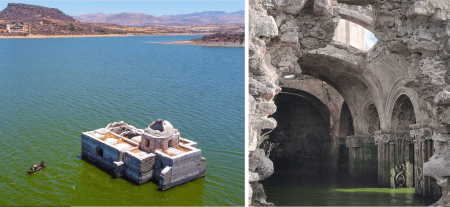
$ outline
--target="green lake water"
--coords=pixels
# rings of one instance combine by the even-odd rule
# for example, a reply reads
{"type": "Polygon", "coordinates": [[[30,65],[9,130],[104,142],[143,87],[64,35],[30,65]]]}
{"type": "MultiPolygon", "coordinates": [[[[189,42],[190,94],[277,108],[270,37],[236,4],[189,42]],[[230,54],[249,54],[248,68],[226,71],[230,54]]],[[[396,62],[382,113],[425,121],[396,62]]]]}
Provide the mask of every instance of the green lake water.
{"type": "Polygon", "coordinates": [[[161,44],[155,44],[149,42],[179,41],[202,37],[198,36],[143,36],[139,37],[16,39],[0,39],[0,154],[1,158],[0,189],[0,206],[11,205],[42,205],[46,206],[63,205],[244,205],[244,116],[244,62],[244,48],[227,48],[161,44]],[[180,131],[182,137],[195,141],[207,160],[206,177],[161,192],[155,183],[136,185],[123,179],[113,179],[110,175],[81,159],[81,133],[103,127],[112,122],[124,121],[139,128],[145,128],[155,119],[167,119],[180,131]],[[29,175],[25,172],[34,164],[43,160],[47,163],[46,169],[29,175]]]}
{"type": "Polygon", "coordinates": [[[436,199],[422,198],[414,195],[415,188],[398,188],[394,189],[388,188],[378,188],[376,183],[363,183],[349,179],[322,176],[318,174],[309,174],[293,171],[289,172],[276,173],[262,182],[267,198],[267,202],[271,202],[278,206],[428,206],[437,201],[436,199]]]}

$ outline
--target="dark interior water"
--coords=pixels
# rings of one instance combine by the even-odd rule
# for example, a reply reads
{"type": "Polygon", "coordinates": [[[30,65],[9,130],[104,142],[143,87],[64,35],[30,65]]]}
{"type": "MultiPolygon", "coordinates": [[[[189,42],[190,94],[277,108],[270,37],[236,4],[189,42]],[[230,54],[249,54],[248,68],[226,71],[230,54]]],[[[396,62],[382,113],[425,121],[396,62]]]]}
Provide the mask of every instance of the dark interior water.
{"type": "Polygon", "coordinates": [[[0,189],[0,205],[44,205],[48,206],[61,205],[244,205],[244,69],[244,48],[226,48],[160,44],[152,44],[148,42],[180,41],[202,36],[143,36],[139,37],[66,38],[31,39],[0,39],[0,154],[1,158],[0,189]],[[123,179],[112,179],[108,174],[79,158],[81,154],[81,132],[104,127],[109,123],[122,120],[139,128],[145,128],[155,119],[167,119],[179,130],[182,137],[196,141],[207,161],[206,177],[193,181],[163,192],[153,183],[136,185],[123,179]],[[47,162],[47,167],[43,170],[27,176],[26,170],[43,160],[47,162]]]}
{"type": "Polygon", "coordinates": [[[276,173],[262,182],[267,198],[267,202],[271,202],[278,206],[427,206],[437,201],[432,199],[418,197],[414,195],[414,188],[399,188],[395,189],[387,188],[378,188],[376,183],[363,183],[346,178],[337,178],[333,176],[325,176],[318,174],[307,173],[300,171],[286,171],[276,173]]]}

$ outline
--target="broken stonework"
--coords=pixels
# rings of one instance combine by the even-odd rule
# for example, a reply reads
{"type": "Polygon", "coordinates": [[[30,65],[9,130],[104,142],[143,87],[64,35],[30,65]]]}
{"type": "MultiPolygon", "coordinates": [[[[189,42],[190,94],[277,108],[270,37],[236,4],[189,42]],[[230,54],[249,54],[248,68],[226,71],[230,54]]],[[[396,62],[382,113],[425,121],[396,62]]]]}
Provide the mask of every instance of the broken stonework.
{"type": "Polygon", "coordinates": [[[257,149],[257,150],[253,152],[249,159],[249,166],[250,174],[256,173],[258,176],[253,179],[260,178],[257,180],[262,180],[268,177],[273,174],[273,165],[271,161],[265,156],[265,152],[261,149],[257,149]]]}
{"type": "MultiPolygon", "coordinates": [[[[259,175],[252,177],[251,184],[252,188],[251,205],[267,205],[262,185],[257,182],[268,177],[273,166],[270,161],[263,158],[259,146],[263,139],[272,140],[270,132],[277,127],[281,127],[272,116],[277,110],[274,98],[287,89],[307,91],[324,103],[330,112],[330,145],[329,152],[339,158],[337,150],[339,147],[350,150],[350,162],[358,163],[360,158],[369,163],[385,163],[371,172],[382,186],[396,187],[400,185],[415,187],[419,196],[433,196],[440,195],[440,190],[430,186],[440,185],[442,189],[442,198],[436,205],[447,205],[450,198],[450,191],[447,186],[448,175],[442,172],[449,171],[448,140],[450,136],[450,80],[449,76],[450,58],[450,1],[444,0],[400,1],[362,0],[250,0],[249,13],[249,66],[250,123],[249,130],[250,140],[249,147],[252,163],[250,171],[259,175]],[[352,39],[338,38],[334,40],[336,28],[341,24],[341,18],[361,26],[374,33],[378,41],[370,51],[350,45],[352,39]],[[425,150],[428,154],[413,153],[415,163],[404,164],[405,168],[404,180],[400,184],[391,178],[390,169],[394,169],[394,160],[405,161],[406,157],[391,157],[390,153],[382,154],[402,144],[396,142],[397,139],[405,140],[403,144],[408,142],[416,151],[425,150]],[[341,95],[342,101],[324,99],[319,82],[325,82],[341,95]],[[357,148],[362,151],[379,153],[372,156],[362,157],[352,157],[352,150],[357,148]],[[347,116],[352,118],[350,123],[343,123],[338,116],[348,106],[347,116]],[[344,132],[338,130],[338,126],[351,124],[353,128],[344,132]],[[307,89],[315,86],[315,90],[307,89]],[[413,166],[419,170],[412,170],[413,166]]],[[[271,156],[281,156],[277,143],[271,156]]],[[[339,164],[330,164],[331,172],[339,171],[339,164]]],[[[331,155],[329,163],[338,162],[331,155]]],[[[278,140],[290,140],[286,137],[278,140]]]]}
{"type": "Polygon", "coordinates": [[[272,37],[278,35],[278,32],[275,21],[272,16],[263,16],[258,19],[256,27],[256,35],[264,37],[272,37]]]}

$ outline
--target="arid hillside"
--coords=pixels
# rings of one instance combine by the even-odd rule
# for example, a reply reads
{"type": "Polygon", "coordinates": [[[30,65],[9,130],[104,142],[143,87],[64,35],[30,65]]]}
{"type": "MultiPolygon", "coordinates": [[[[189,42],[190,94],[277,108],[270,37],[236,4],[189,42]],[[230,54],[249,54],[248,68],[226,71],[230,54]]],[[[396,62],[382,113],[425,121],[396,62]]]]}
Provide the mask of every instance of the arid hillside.
{"type": "Polygon", "coordinates": [[[81,22],[65,14],[58,9],[26,4],[9,3],[7,7],[0,12],[0,30],[1,35],[6,36],[27,35],[31,34],[36,35],[84,35],[105,34],[110,31],[101,25],[81,22]],[[16,30],[9,34],[6,29],[8,24],[13,25],[17,23],[21,28],[17,29],[16,26],[11,28],[16,30]]]}
{"type": "Polygon", "coordinates": [[[66,22],[76,22],[77,20],[65,14],[61,11],[57,9],[25,4],[15,3],[9,3],[6,9],[5,9],[0,12],[0,20],[6,20],[23,22],[26,21],[30,22],[35,21],[39,21],[44,18],[45,19],[49,19],[58,20],[66,22]]]}
{"type": "Polygon", "coordinates": [[[241,24],[245,23],[245,11],[240,11],[229,13],[221,11],[208,11],[204,12],[200,12],[188,14],[176,15],[167,15],[158,17],[146,14],[140,13],[133,13],[129,12],[116,14],[105,14],[101,13],[91,14],[86,14],[73,17],[78,20],[83,22],[96,23],[109,23],[121,25],[134,26],[153,26],[158,25],[175,26],[198,25],[227,24],[237,23],[241,24]]]}
{"type": "Polygon", "coordinates": [[[220,32],[225,33],[237,33],[244,32],[245,28],[243,11],[231,13],[219,12],[205,12],[182,15],[177,15],[157,17],[145,14],[127,13],[122,13],[113,15],[97,14],[84,15],[85,20],[79,21],[72,17],[65,14],[58,9],[26,4],[13,3],[9,3],[7,7],[0,12],[0,36],[13,36],[40,35],[52,36],[59,35],[99,35],[110,34],[131,35],[174,34],[208,34],[220,32]],[[227,23],[219,24],[219,22],[241,22],[243,23],[227,23]],[[7,31],[9,27],[12,31],[7,31]],[[147,26],[138,26],[140,25],[149,25],[147,26]]]}

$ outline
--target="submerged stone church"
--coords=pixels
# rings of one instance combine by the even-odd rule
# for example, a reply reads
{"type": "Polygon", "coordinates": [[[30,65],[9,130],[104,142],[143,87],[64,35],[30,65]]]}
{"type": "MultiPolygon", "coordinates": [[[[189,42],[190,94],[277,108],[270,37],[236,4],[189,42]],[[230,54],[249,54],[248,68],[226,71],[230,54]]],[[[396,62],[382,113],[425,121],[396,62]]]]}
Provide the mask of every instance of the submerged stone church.
{"type": "Polygon", "coordinates": [[[160,190],[165,190],[198,178],[205,177],[206,159],[201,156],[201,150],[197,148],[197,143],[187,139],[181,138],[178,129],[174,129],[171,123],[165,120],[159,120],[153,122],[145,129],[138,129],[122,121],[109,124],[104,128],[82,133],[82,158],[90,161],[95,165],[111,173],[116,177],[120,177],[124,176],[138,184],[146,183],[152,179],[158,181],[160,190]]]}

